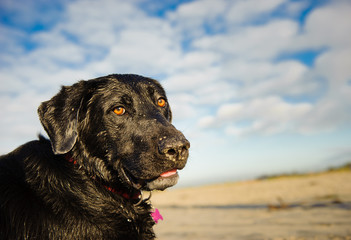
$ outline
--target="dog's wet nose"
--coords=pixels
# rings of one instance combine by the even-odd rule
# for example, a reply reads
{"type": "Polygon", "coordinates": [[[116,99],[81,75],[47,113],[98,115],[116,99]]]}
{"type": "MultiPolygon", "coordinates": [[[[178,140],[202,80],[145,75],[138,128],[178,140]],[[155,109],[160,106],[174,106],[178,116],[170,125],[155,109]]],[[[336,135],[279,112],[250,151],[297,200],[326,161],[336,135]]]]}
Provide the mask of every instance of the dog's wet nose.
{"type": "Polygon", "coordinates": [[[185,161],[188,157],[190,145],[190,143],[185,137],[181,136],[182,137],[166,137],[160,138],[159,146],[159,150],[161,154],[165,155],[165,156],[168,160],[175,161],[181,161],[179,160],[185,161]]]}

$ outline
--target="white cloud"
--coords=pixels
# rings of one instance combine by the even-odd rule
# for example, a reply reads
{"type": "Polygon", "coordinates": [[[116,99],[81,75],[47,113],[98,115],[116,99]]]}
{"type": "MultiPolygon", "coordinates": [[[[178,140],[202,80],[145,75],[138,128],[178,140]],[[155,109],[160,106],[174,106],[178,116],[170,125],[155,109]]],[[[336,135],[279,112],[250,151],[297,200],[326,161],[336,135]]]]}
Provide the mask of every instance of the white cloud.
{"type": "MultiPolygon", "coordinates": [[[[339,126],[347,125],[350,120],[350,87],[347,83],[351,77],[350,71],[351,61],[349,34],[350,15],[346,13],[351,6],[344,1],[343,4],[328,5],[314,11],[306,20],[306,24],[300,32],[298,23],[291,20],[275,20],[259,26],[237,28],[230,34],[224,34],[204,37],[196,40],[194,45],[199,49],[211,50],[217,53],[221,53],[223,70],[221,76],[237,84],[236,91],[232,93],[236,103],[221,104],[216,115],[209,115],[202,118],[197,122],[200,127],[224,127],[227,134],[242,135],[262,133],[263,134],[273,134],[284,132],[308,133],[329,130],[334,130],[339,126]],[[297,50],[318,49],[327,46],[324,53],[317,57],[314,66],[309,67],[297,61],[288,60],[281,62],[272,62],[277,56],[297,50]],[[295,97],[303,102],[287,102],[283,100],[285,96],[295,97]],[[330,34],[326,29],[332,29],[330,34]],[[316,100],[311,101],[309,97],[316,100]]],[[[223,88],[220,94],[225,93],[227,89],[223,88]]]]}
{"type": "MultiPolygon", "coordinates": [[[[2,50],[3,52],[13,54],[22,54],[24,49],[20,46],[19,42],[24,39],[26,39],[26,37],[24,33],[18,30],[10,28],[1,24],[0,25],[0,43],[3,49],[2,50]]],[[[3,57],[2,56],[1,61],[7,62],[9,60],[3,57]]]]}
{"type": "Polygon", "coordinates": [[[317,58],[315,66],[314,72],[320,76],[323,76],[330,80],[329,81],[332,89],[334,86],[339,87],[340,85],[345,86],[351,78],[351,46],[340,49],[333,49],[323,54],[317,58]]]}
{"type": "Polygon", "coordinates": [[[308,8],[308,1],[299,1],[291,2],[285,1],[284,5],[283,3],[282,13],[289,17],[298,17],[302,11],[303,11],[308,8]]]}
{"type": "Polygon", "coordinates": [[[59,18],[61,13],[60,8],[69,0],[53,0],[49,2],[45,0],[37,0],[33,1],[29,0],[19,0],[15,1],[9,0],[2,0],[0,3],[0,7],[3,13],[10,13],[11,16],[8,20],[17,26],[21,26],[23,28],[32,28],[35,24],[45,23],[46,27],[50,26],[54,22],[59,18]]]}
{"type": "Polygon", "coordinates": [[[179,59],[179,49],[176,48],[174,43],[171,38],[167,38],[166,36],[162,36],[162,32],[157,28],[145,30],[143,29],[127,30],[122,32],[120,40],[116,42],[116,45],[111,48],[109,54],[104,62],[109,62],[114,64],[117,69],[123,69],[135,72],[139,71],[149,73],[147,74],[167,73],[172,71],[172,64],[179,59]]]}
{"type": "Polygon", "coordinates": [[[163,84],[171,91],[191,91],[195,90],[204,85],[206,85],[217,80],[220,75],[220,68],[218,67],[213,67],[209,66],[205,69],[201,70],[200,69],[196,70],[188,69],[185,71],[178,74],[176,74],[172,75],[164,80],[163,84]]]}
{"type": "Polygon", "coordinates": [[[0,145],[0,153],[3,153],[13,149],[19,145],[17,144],[22,144],[26,141],[32,140],[39,132],[40,126],[38,118],[36,112],[37,112],[37,108],[41,100],[36,91],[32,91],[31,89],[27,89],[24,92],[16,96],[1,94],[0,97],[1,106],[0,111],[1,121],[0,130],[1,134],[0,145]]]}
{"type": "Polygon", "coordinates": [[[240,0],[238,1],[234,1],[232,5],[231,3],[230,9],[226,17],[227,18],[229,23],[240,23],[245,22],[259,18],[275,9],[280,5],[286,1],[284,0],[267,0],[263,1],[251,0],[240,0]]]}
{"type": "Polygon", "coordinates": [[[220,60],[219,58],[219,54],[215,52],[203,50],[201,51],[192,51],[183,55],[181,59],[180,58],[181,61],[176,64],[177,69],[180,71],[191,69],[198,70],[202,71],[220,60]]]}
{"type": "Polygon", "coordinates": [[[77,38],[79,42],[90,45],[105,46],[110,46],[116,43],[116,41],[119,37],[119,32],[125,28],[125,27],[134,22],[140,22],[142,25],[142,20],[144,20],[144,13],[134,6],[132,1],[123,1],[103,0],[98,2],[96,1],[89,0],[85,1],[75,1],[68,5],[68,9],[65,13],[66,18],[65,21],[61,22],[58,27],[60,30],[65,31],[77,38]]]}
{"type": "Polygon", "coordinates": [[[233,119],[239,119],[241,114],[242,113],[244,109],[244,105],[240,103],[235,103],[233,104],[227,104],[223,105],[219,108],[217,113],[219,120],[224,121],[229,121],[233,119]]]}
{"type": "Polygon", "coordinates": [[[175,26],[175,30],[181,34],[183,39],[187,39],[204,35],[206,31],[203,27],[204,25],[208,25],[215,29],[220,27],[220,22],[218,22],[218,18],[225,12],[228,5],[228,1],[224,0],[218,0],[214,1],[210,0],[198,0],[194,1],[180,5],[174,12],[169,12],[167,15],[168,20],[175,26]]]}
{"type": "Polygon", "coordinates": [[[224,59],[236,59],[253,61],[254,60],[266,60],[275,58],[281,51],[286,49],[291,43],[291,41],[297,33],[298,29],[297,23],[290,20],[276,20],[263,25],[242,27],[234,32],[229,34],[225,34],[209,36],[197,39],[194,43],[195,48],[203,49],[210,49],[215,52],[221,53],[224,59]]]}
{"type": "MultiPolygon", "coordinates": [[[[196,99],[193,95],[184,93],[180,93],[178,94],[168,94],[168,99],[170,103],[173,116],[173,121],[180,121],[189,119],[195,117],[197,117],[196,104],[197,100],[196,99]]],[[[167,89],[166,87],[166,91],[167,93],[167,89]]]]}
{"type": "Polygon", "coordinates": [[[260,73],[260,67],[262,74],[253,73],[250,72],[245,76],[240,79],[247,79],[245,82],[245,86],[240,93],[240,96],[245,97],[253,97],[274,95],[289,96],[309,95],[314,93],[319,88],[319,84],[313,77],[309,76],[309,69],[304,65],[296,61],[286,61],[273,64],[262,63],[254,64],[248,64],[249,68],[256,70],[260,73]]]}
{"type": "Polygon", "coordinates": [[[306,22],[304,29],[305,34],[302,39],[302,45],[307,44],[311,47],[326,46],[330,46],[334,48],[338,48],[347,46],[351,46],[350,45],[351,32],[349,30],[351,27],[351,15],[350,17],[351,6],[349,1],[344,1],[333,1],[329,4],[324,7],[317,9],[311,13],[306,22]]]}
{"type": "Polygon", "coordinates": [[[226,133],[235,135],[260,134],[275,134],[281,132],[285,132],[296,131],[296,128],[304,121],[306,116],[310,113],[313,107],[311,104],[304,103],[296,104],[290,104],[275,96],[253,99],[249,101],[222,105],[217,112],[215,117],[208,116],[200,119],[199,123],[200,127],[222,127],[226,128],[226,133]],[[244,121],[244,126],[241,125],[244,121]]]}
{"type": "Polygon", "coordinates": [[[11,65],[12,74],[17,75],[17,80],[21,79],[33,83],[38,81],[42,83],[44,79],[49,79],[46,83],[51,85],[68,81],[62,79],[61,75],[67,76],[71,74],[72,82],[85,77],[93,77],[118,72],[130,72],[148,75],[154,75],[172,72],[180,57],[180,51],[177,37],[172,31],[168,23],[156,18],[149,17],[131,2],[107,1],[97,3],[93,1],[76,1],[69,4],[63,14],[66,18],[47,31],[40,31],[27,36],[36,45],[35,49],[26,53],[21,52],[10,57],[8,61],[11,65]]]}

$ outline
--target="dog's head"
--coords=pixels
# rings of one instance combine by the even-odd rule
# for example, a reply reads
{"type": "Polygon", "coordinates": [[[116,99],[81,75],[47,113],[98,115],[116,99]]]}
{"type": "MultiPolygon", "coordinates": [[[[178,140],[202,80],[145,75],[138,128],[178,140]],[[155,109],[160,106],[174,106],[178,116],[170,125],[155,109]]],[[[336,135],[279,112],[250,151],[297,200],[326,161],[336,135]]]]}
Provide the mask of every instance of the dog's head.
{"type": "Polygon", "coordinates": [[[92,177],[100,179],[110,184],[122,183],[131,187],[146,190],[162,190],[177,183],[178,177],[177,170],[185,167],[188,156],[189,143],[182,133],[175,128],[171,123],[172,116],[170,107],[164,90],[157,81],[136,75],[112,75],[87,81],[81,81],[69,87],[63,87],[59,93],[50,100],[41,104],[38,111],[41,122],[49,136],[54,154],[65,154],[70,152],[92,177]]]}

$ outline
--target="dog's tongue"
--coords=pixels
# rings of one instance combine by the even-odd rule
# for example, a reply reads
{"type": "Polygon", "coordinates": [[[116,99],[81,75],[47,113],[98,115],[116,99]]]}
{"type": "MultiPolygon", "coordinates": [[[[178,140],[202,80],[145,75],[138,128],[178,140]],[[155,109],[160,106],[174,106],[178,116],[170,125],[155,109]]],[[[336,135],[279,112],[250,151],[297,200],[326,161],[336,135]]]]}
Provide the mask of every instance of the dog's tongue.
{"type": "Polygon", "coordinates": [[[160,176],[163,177],[169,177],[177,173],[177,169],[173,169],[173,170],[168,171],[161,174],[160,176]]]}

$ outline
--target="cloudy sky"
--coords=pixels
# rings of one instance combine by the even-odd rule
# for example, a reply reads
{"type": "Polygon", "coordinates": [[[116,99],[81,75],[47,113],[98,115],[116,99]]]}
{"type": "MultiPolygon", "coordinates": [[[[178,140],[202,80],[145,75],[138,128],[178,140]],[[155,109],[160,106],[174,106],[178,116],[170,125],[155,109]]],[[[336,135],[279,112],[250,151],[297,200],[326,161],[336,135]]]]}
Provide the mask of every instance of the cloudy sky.
{"type": "Polygon", "coordinates": [[[61,85],[69,85],[81,79],[88,79],[114,73],[133,73],[155,78],[161,81],[168,93],[174,117],[174,125],[183,131],[192,144],[188,167],[181,172],[181,185],[186,185],[243,179],[282,172],[309,171],[342,164],[351,161],[351,1],[335,0],[331,1],[295,0],[168,0],[99,0],[51,0],[0,0],[0,154],[9,152],[22,143],[36,138],[37,133],[44,133],[35,111],[41,102],[47,100],[57,93],[61,85]]]}

